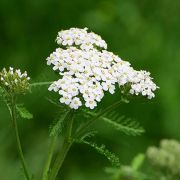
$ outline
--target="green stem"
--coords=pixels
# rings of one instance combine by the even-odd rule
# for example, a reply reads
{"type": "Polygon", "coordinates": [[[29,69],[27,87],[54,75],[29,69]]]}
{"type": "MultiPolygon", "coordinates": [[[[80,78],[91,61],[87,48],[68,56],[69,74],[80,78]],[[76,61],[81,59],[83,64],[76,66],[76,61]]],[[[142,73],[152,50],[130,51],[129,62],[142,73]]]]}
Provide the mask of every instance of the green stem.
{"type": "MultiPolygon", "coordinates": [[[[67,128],[67,132],[65,137],[64,140],[61,151],[59,153],[56,159],[53,167],[49,177],[49,180],[55,180],[56,177],[68,152],[73,143],[72,139],[71,138],[73,123],[73,119],[72,114],[71,114],[69,123],[67,128]]],[[[96,120],[104,114],[110,111],[114,108],[118,106],[122,101],[123,100],[121,100],[111,105],[106,108],[94,118],[93,118],[80,128],[80,129],[75,136],[75,138],[78,138],[81,134],[85,132],[89,126],[93,124],[96,120]]]]}
{"type": "Polygon", "coordinates": [[[19,154],[21,160],[21,164],[22,164],[25,176],[27,180],[30,180],[30,176],[28,172],[25,160],[22,149],[20,140],[18,128],[17,124],[16,113],[16,102],[14,97],[12,97],[11,107],[10,111],[11,109],[11,115],[14,128],[15,132],[16,141],[19,154]]]}
{"type": "Polygon", "coordinates": [[[67,121],[69,120],[68,124],[67,125],[67,129],[64,139],[61,150],[59,152],[53,166],[51,171],[50,173],[49,180],[55,180],[61,167],[68,152],[73,143],[72,139],[71,139],[73,124],[73,116],[74,112],[71,110],[67,118],[66,117],[67,121]]]}
{"type": "Polygon", "coordinates": [[[44,170],[43,173],[42,180],[48,180],[48,176],[51,163],[53,155],[54,150],[56,143],[57,136],[56,138],[56,136],[51,138],[50,147],[48,155],[48,158],[45,164],[44,170]]]}
{"type": "Polygon", "coordinates": [[[38,82],[30,84],[31,87],[39,86],[48,85],[52,84],[54,82],[38,82]]]}
{"type": "Polygon", "coordinates": [[[68,152],[72,144],[72,142],[70,142],[65,139],[62,145],[62,149],[60,150],[56,159],[53,167],[49,177],[49,180],[55,180],[57,175],[58,175],[58,173],[61,167],[68,152]]]}
{"type": "Polygon", "coordinates": [[[73,108],[70,112],[69,117],[69,124],[67,125],[69,125],[67,129],[66,137],[68,141],[71,141],[71,137],[73,125],[74,116],[74,112],[73,108]]]}
{"type": "Polygon", "coordinates": [[[76,134],[75,139],[77,138],[77,139],[85,132],[86,132],[87,129],[100,117],[106,113],[110,111],[116,107],[123,102],[122,101],[121,99],[120,101],[118,101],[104,109],[104,110],[95,117],[93,118],[82,126],[76,134]]]}

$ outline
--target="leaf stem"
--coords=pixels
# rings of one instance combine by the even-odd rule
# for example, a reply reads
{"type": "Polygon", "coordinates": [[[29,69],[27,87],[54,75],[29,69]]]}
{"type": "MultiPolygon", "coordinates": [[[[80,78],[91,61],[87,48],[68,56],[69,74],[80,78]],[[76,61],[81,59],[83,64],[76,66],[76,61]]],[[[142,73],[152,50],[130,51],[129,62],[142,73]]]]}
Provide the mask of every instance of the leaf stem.
{"type": "Polygon", "coordinates": [[[110,111],[114,108],[116,107],[123,102],[122,99],[118,101],[113,104],[112,104],[106,108],[100,113],[95,117],[90,120],[82,126],[76,134],[75,139],[77,138],[78,139],[91,125],[100,117],[104,114],[110,111]]]}
{"type": "Polygon", "coordinates": [[[38,82],[30,84],[31,87],[39,86],[48,85],[52,84],[54,82],[50,81],[52,82],[38,82]]]}
{"type": "Polygon", "coordinates": [[[55,180],[58,173],[67,154],[72,144],[72,142],[70,142],[65,139],[64,140],[64,141],[62,145],[62,149],[60,150],[56,159],[53,168],[52,166],[52,171],[50,173],[49,180],[55,180]]]}
{"type": "Polygon", "coordinates": [[[30,180],[30,176],[28,172],[25,160],[22,149],[20,140],[18,128],[17,124],[16,113],[16,101],[15,97],[12,97],[11,102],[11,106],[10,111],[12,119],[13,125],[15,132],[16,141],[19,154],[21,160],[21,164],[22,164],[25,176],[27,180],[30,180]]]}
{"type": "Polygon", "coordinates": [[[71,138],[72,134],[73,122],[73,117],[74,113],[72,109],[69,113],[68,117],[66,117],[67,121],[69,120],[69,122],[67,124],[67,129],[64,139],[61,150],[59,152],[53,166],[51,171],[50,173],[49,180],[55,180],[61,167],[68,152],[73,143],[72,139],[71,138]]]}

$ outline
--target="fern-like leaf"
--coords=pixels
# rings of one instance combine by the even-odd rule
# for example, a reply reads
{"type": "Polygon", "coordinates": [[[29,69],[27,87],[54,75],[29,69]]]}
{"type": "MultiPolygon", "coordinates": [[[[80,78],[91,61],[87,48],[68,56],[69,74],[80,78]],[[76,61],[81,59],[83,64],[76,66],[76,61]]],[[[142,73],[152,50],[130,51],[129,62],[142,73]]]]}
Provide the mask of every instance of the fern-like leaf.
{"type": "MultiPolygon", "coordinates": [[[[107,115],[105,113],[104,115],[99,117],[99,119],[103,120],[106,123],[113,128],[126,134],[126,135],[130,135],[134,136],[139,135],[143,133],[144,133],[144,129],[142,128],[138,122],[134,121],[129,118],[125,118],[124,116],[119,116],[116,112],[112,112],[107,115]]],[[[92,117],[96,117],[101,112],[97,112],[87,111],[85,112],[92,117]]]]}
{"type": "Polygon", "coordinates": [[[105,117],[101,117],[102,120],[107,123],[113,128],[124,133],[128,135],[130,135],[134,136],[139,135],[143,133],[144,133],[144,129],[140,126],[138,122],[134,121],[133,121],[130,119],[121,120],[121,117],[120,120],[118,118],[117,121],[119,120],[119,122],[113,121],[109,118],[105,117]]]}
{"type": "Polygon", "coordinates": [[[83,141],[88,138],[94,137],[97,133],[97,131],[88,131],[90,132],[86,132],[83,136],[80,137],[80,141],[83,141]]]}
{"type": "Polygon", "coordinates": [[[21,117],[24,119],[32,119],[33,117],[33,115],[23,106],[25,105],[20,104],[18,105],[16,105],[16,109],[18,113],[20,116],[21,117]]]}
{"type": "Polygon", "coordinates": [[[54,137],[59,135],[63,133],[64,121],[69,113],[69,110],[65,109],[64,111],[59,114],[58,113],[57,121],[50,126],[50,137],[54,137]]]}
{"type": "Polygon", "coordinates": [[[120,161],[118,157],[113,153],[108,150],[105,145],[100,145],[99,147],[96,143],[85,141],[87,140],[82,140],[78,141],[78,143],[85,144],[93,148],[99,153],[102,155],[104,155],[110,162],[113,166],[118,167],[120,166],[120,161]]]}

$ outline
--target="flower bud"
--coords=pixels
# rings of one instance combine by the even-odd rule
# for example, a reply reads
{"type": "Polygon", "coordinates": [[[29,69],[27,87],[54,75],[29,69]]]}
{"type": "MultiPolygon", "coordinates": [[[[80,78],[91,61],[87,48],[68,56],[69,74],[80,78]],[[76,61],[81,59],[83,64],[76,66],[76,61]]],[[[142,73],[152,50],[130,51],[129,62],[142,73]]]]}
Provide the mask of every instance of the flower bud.
{"type": "Polygon", "coordinates": [[[6,68],[3,68],[1,72],[0,73],[0,85],[3,89],[3,90],[7,92],[7,94],[11,95],[15,95],[24,94],[29,90],[29,82],[27,82],[31,79],[27,76],[27,72],[21,73],[20,69],[16,70],[14,68],[10,67],[8,71],[6,68]]]}

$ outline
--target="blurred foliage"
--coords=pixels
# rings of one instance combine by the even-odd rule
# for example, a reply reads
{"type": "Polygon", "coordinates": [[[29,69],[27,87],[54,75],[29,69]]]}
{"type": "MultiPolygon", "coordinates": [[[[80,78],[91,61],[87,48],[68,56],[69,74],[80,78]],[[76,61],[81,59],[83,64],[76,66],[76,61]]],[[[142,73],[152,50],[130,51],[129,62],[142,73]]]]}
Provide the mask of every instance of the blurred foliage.
{"type": "MultiPolygon", "coordinates": [[[[123,164],[127,164],[138,152],[144,151],[149,145],[156,144],[162,138],[171,138],[180,139],[179,127],[180,113],[179,115],[180,100],[180,78],[179,74],[180,62],[180,0],[158,0],[154,1],[134,0],[65,0],[25,0],[0,0],[0,20],[1,24],[0,33],[0,68],[12,66],[26,70],[31,77],[33,82],[39,81],[52,81],[56,78],[53,73],[46,65],[46,57],[57,47],[54,42],[57,32],[62,29],[66,29],[70,27],[87,27],[91,30],[100,35],[107,41],[110,50],[119,55],[122,59],[129,60],[135,68],[149,70],[154,78],[156,83],[160,86],[155,99],[149,102],[138,99],[117,109],[118,114],[138,120],[145,129],[146,133],[139,137],[129,137],[118,132],[113,131],[108,127],[99,123],[96,125],[102,135],[99,139],[109,146],[118,154],[120,159],[123,164]]],[[[47,90],[47,86],[43,86],[38,89],[32,89],[32,93],[23,98],[25,107],[35,116],[32,120],[19,120],[22,142],[26,158],[29,166],[32,171],[40,175],[47,151],[49,127],[58,112],[58,108],[47,101],[47,97],[54,96],[47,90]]],[[[103,157],[99,156],[83,145],[75,145],[71,150],[65,162],[60,174],[60,179],[69,180],[94,180],[99,179],[105,180],[109,179],[102,169],[109,164],[103,157]]],[[[0,141],[1,145],[0,152],[0,179],[7,180],[19,180],[21,176],[21,168],[17,157],[17,153],[10,120],[6,106],[1,101],[0,106],[0,141]]],[[[103,100],[102,108],[121,96],[118,92],[113,96],[108,96],[103,100]]]]}
{"type": "Polygon", "coordinates": [[[106,168],[105,171],[111,175],[110,179],[115,180],[147,180],[147,179],[148,176],[143,173],[140,171],[141,167],[142,166],[144,162],[145,156],[144,154],[137,154],[133,159],[131,163],[131,165],[121,165],[121,167],[119,168],[106,168]]]}
{"type": "Polygon", "coordinates": [[[106,173],[111,174],[110,179],[113,180],[179,180],[180,178],[179,160],[180,156],[180,144],[179,142],[175,140],[171,140],[163,139],[160,143],[160,147],[151,147],[153,146],[148,147],[147,152],[144,154],[137,154],[133,159],[130,165],[122,165],[118,168],[114,168],[110,167],[105,169],[106,173]]]}
{"type": "Polygon", "coordinates": [[[149,147],[147,151],[147,155],[149,162],[156,168],[154,168],[155,170],[154,171],[158,170],[162,172],[166,178],[164,179],[171,180],[180,179],[180,144],[178,141],[174,140],[167,140],[165,139],[161,141],[160,146],[159,148],[155,147],[149,147]]]}

